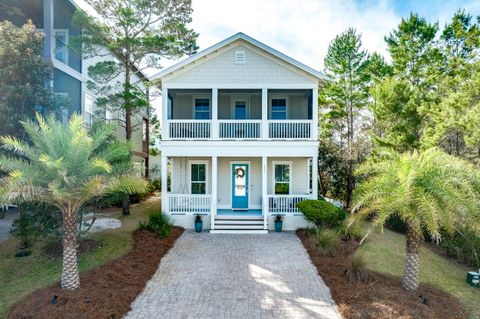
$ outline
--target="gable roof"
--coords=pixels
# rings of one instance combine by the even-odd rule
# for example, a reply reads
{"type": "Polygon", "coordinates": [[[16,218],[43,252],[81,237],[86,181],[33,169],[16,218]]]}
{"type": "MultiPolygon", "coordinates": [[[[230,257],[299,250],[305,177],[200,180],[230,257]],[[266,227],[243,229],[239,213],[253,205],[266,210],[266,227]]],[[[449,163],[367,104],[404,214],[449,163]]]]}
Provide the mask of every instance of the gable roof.
{"type": "Polygon", "coordinates": [[[321,72],[314,69],[282,53],[247,35],[241,32],[235,34],[216,44],[189,57],[169,67],[150,77],[150,81],[156,81],[177,70],[211,53],[240,39],[244,40],[248,43],[265,51],[285,62],[298,68],[320,80],[328,80],[328,77],[321,72]]]}

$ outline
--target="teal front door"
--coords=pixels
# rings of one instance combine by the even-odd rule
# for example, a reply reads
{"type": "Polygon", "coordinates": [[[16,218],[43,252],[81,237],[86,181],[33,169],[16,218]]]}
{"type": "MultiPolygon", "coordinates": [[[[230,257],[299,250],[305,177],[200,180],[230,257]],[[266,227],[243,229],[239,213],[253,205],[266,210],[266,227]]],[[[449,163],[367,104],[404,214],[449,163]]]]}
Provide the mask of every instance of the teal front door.
{"type": "Polygon", "coordinates": [[[249,180],[249,164],[245,163],[235,163],[231,165],[232,183],[232,210],[248,210],[248,204],[249,200],[248,198],[249,194],[248,190],[249,180]]]}

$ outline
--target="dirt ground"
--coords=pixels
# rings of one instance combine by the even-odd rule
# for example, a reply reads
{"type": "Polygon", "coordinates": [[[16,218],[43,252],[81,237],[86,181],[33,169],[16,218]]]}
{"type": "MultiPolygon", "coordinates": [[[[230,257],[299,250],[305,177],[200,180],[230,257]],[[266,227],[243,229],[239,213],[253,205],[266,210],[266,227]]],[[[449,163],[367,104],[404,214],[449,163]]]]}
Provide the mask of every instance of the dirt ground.
{"type": "Polygon", "coordinates": [[[414,292],[408,292],[402,288],[401,278],[366,270],[368,274],[368,281],[353,283],[346,280],[345,273],[349,258],[358,246],[358,241],[342,241],[342,246],[339,253],[334,257],[324,257],[319,255],[315,247],[304,230],[299,230],[297,233],[322,278],[330,288],[333,297],[336,302],[343,317],[347,319],[363,319],[367,318],[386,319],[426,318],[430,319],[465,319],[469,316],[459,301],[449,294],[427,285],[421,284],[418,290],[414,292]]]}
{"type": "Polygon", "coordinates": [[[61,289],[58,283],[50,287],[38,290],[27,296],[15,305],[10,311],[6,318],[121,318],[130,310],[130,306],[134,299],[143,289],[146,283],[155,272],[162,257],[166,254],[183,232],[182,228],[174,227],[171,236],[166,239],[160,239],[152,233],[145,231],[138,231],[134,233],[134,247],[130,253],[123,257],[80,275],[81,287],[73,292],[68,292],[61,289]],[[57,296],[57,304],[52,304],[53,296],[57,296]]]}

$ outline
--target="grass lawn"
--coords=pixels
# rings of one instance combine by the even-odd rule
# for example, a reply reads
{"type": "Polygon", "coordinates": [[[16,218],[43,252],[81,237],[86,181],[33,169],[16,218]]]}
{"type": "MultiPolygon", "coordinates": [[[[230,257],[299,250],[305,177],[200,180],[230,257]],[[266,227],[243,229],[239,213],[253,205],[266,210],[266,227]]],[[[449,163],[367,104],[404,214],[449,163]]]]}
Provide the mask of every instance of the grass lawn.
{"type": "MultiPolygon", "coordinates": [[[[50,285],[60,280],[61,272],[61,258],[51,260],[41,254],[41,243],[35,246],[30,256],[21,258],[13,257],[17,250],[18,241],[15,237],[0,243],[0,318],[4,317],[10,307],[24,296],[42,287],[50,285]]],[[[138,226],[139,221],[143,220],[151,212],[160,210],[161,203],[159,197],[151,197],[145,201],[132,207],[130,216],[121,216],[121,210],[115,210],[107,215],[118,217],[122,222],[122,227],[117,229],[104,231],[90,235],[89,237],[99,242],[101,247],[90,253],[78,258],[80,271],[85,271],[99,266],[111,260],[127,254],[133,245],[132,233],[138,226]]]]}
{"type": "MultiPolygon", "coordinates": [[[[422,247],[420,261],[420,276],[421,282],[428,283],[457,297],[471,313],[471,318],[480,319],[480,289],[470,287],[465,283],[467,270],[471,270],[456,263],[442,257],[426,247],[422,247]]],[[[360,248],[359,252],[364,254],[365,259],[367,263],[367,267],[373,270],[398,276],[403,276],[405,252],[405,236],[385,229],[383,234],[377,233],[371,235],[366,243],[360,248]]]]}

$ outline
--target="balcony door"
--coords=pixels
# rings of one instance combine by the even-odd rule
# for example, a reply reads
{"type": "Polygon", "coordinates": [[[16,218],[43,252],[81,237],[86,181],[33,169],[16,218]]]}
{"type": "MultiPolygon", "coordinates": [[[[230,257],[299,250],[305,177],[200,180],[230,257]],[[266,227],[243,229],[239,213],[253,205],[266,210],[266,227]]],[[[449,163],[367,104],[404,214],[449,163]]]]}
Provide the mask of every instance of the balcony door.
{"type": "Polygon", "coordinates": [[[236,100],[234,104],[234,118],[237,120],[246,120],[247,118],[247,105],[246,100],[236,100]]]}
{"type": "Polygon", "coordinates": [[[245,162],[246,163],[231,163],[231,177],[232,210],[248,210],[249,206],[249,163],[245,162]]]}

